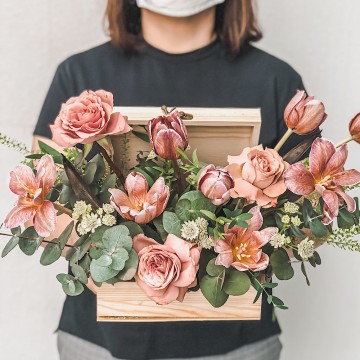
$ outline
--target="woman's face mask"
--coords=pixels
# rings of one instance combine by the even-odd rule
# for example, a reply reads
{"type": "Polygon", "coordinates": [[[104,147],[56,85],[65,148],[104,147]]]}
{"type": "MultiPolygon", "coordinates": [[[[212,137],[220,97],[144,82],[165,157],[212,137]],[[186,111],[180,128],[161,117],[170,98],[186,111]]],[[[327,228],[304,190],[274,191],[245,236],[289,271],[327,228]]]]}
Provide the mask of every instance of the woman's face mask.
{"type": "Polygon", "coordinates": [[[138,7],[147,9],[156,13],[168,16],[175,17],[185,17],[197,14],[201,12],[218,4],[225,2],[225,0],[136,0],[137,5],[138,7]]]}

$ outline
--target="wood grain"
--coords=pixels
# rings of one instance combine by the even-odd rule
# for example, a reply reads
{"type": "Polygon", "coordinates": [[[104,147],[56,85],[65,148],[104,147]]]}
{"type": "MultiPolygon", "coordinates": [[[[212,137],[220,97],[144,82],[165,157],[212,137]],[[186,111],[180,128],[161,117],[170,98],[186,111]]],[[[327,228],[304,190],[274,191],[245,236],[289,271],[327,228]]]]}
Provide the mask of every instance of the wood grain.
{"type": "Polygon", "coordinates": [[[261,298],[253,305],[253,301],[257,292],[252,288],[243,296],[230,296],[226,304],[220,308],[214,308],[209,304],[200,291],[187,293],[183,303],[176,301],[167,305],[158,305],[148,298],[146,296],[136,283],[130,282],[123,282],[113,285],[104,284],[98,289],[97,300],[97,321],[125,322],[143,322],[186,321],[223,320],[259,320],[261,315],[261,298]]]}

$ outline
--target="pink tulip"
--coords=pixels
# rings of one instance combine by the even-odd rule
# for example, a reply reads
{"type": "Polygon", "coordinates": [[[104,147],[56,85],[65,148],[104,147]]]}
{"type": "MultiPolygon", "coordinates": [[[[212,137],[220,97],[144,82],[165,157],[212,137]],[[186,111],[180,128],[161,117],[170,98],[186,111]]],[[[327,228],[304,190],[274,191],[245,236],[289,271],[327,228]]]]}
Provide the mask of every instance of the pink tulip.
{"type": "Polygon", "coordinates": [[[360,144],[360,113],[359,113],[352,119],[349,125],[349,129],[350,135],[351,135],[353,140],[360,144]]]}
{"type": "Polygon", "coordinates": [[[177,160],[180,156],[177,150],[179,148],[184,151],[188,145],[188,137],[186,128],[181,118],[178,110],[173,110],[170,114],[158,117],[149,121],[148,130],[150,141],[155,153],[164,159],[169,160],[177,160]]]}
{"type": "Polygon", "coordinates": [[[113,94],[102,89],[97,91],[84,91],[77,97],[70,98],[66,103],[62,105],[61,110],[53,125],[50,126],[53,136],[53,140],[60,146],[67,148],[75,146],[77,144],[88,144],[102,139],[109,135],[117,135],[129,132],[131,128],[128,124],[127,117],[123,116],[118,112],[112,114],[113,108],[113,94]]]}
{"type": "Polygon", "coordinates": [[[300,135],[305,135],[310,133],[317,129],[326,119],[327,115],[325,112],[325,108],[322,102],[316,99],[312,96],[308,97],[305,91],[302,90],[297,92],[287,106],[285,110],[284,115],[285,122],[288,128],[292,130],[296,133],[300,135]]]}
{"type": "Polygon", "coordinates": [[[150,190],[147,181],[143,175],[134,171],[127,176],[125,183],[125,189],[129,195],[118,189],[108,189],[111,194],[110,202],[120,215],[125,219],[134,221],[139,224],[146,224],[163,213],[169,199],[170,193],[169,187],[165,183],[164,178],[159,177],[153,185],[150,190]]]}
{"type": "Polygon", "coordinates": [[[224,266],[228,268],[231,266],[240,271],[245,271],[249,270],[256,271],[260,271],[266,269],[269,264],[269,258],[267,254],[263,253],[261,248],[269,242],[272,236],[278,232],[278,229],[274,227],[269,227],[259,231],[263,223],[263,219],[258,206],[255,206],[249,212],[254,216],[246,222],[249,224],[247,229],[237,226],[230,229],[225,227],[224,239],[217,240],[214,249],[218,254],[215,264],[224,266]]]}
{"type": "Polygon", "coordinates": [[[198,184],[198,188],[204,195],[206,197],[212,200],[212,203],[217,206],[221,205],[230,199],[230,189],[234,187],[234,181],[228,171],[223,169],[216,169],[215,165],[210,164],[204,168],[199,178],[198,184]]]}
{"type": "Polygon", "coordinates": [[[332,141],[320,138],[317,138],[312,145],[309,158],[310,167],[308,171],[303,163],[297,163],[290,166],[284,175],[286,187],[295,194],[302,195],[309,195],[316,190],[322,197],[324,201],[324,214],[323,223],[328,224],[338,215],[339,209],[339,205],[345,202],[350,213],[355,211],[355,203],[354,199],[344,192],[343,186],[350,186],[360,182],[360,173],[356,170],[344,170],[344,166],[348,153],[346,144],[341,146],[337,151],[332,141]]]}
{"type": "Polygon", "coordinates": [[[29,166],[23,165],[18,166],[15,170],[10,173],[10,190],[18,196],[17,204],[7,216],[4,223],[7,228],[13,228],[24,224],[32,218],[36,232],[41,236],[45,237],[55,230],[56,222],[56,211],[53,204],[45,199],[52,188],[56,179],[56,168],[53,159],[50,155],[44,155],[39,162],[37,166],[37,172],[35,177],[33,170],[29,166]]]}
{"type": "Polygon", "coordinates": [[[167,304],[175,300],[182,301],[189,288],[196,286],[197,280],[196,275],[199,268],[199,263],[201,248],[195,244],[183,240],[172,234],[168,235],[164,244],[160,244],[142,234],[140,234],[134,237],[133,247],[138,254],[139,260],[139,264],[135,279],[137,283],[149,298],[153,300],[158,304],[167,304]]]}

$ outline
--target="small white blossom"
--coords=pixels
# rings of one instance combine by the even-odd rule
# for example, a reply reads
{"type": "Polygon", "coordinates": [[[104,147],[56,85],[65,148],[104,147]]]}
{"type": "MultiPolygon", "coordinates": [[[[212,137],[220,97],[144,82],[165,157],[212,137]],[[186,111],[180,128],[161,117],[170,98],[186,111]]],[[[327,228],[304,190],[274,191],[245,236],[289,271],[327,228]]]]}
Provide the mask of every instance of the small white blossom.
{"type": "Polygon", "coordinates": [[[290,220],[290,219],[289,215],[283,215],[281,218],[282,223],[287,224],[289,224],[290,220]]]}
{"type": "Polygon", "coordinates": [[[278,248],[284,246],[286,242],[286,238],[284,234],[280,234],[278,233],[274,235],[273,235],[270,240],[270,244],[275,248],[278,248]]]}
{"type": "Polygon", "coordinates": [[[103,207],[102,207],[105,213],[108,214],[112,214],[115,210],[112,205],[108,204],[103,204],[103,207]]]}
{"type": "Polygon", "coordinates": [[[73,210],[72,217],[75,220],[77,220],[82,216],[90,213],[92,209],[90,204],[86,204],[86,202],[84,201],[78,201],[76,202],[75,202],[73,210]]]}
{"type": "Polygon", "coordinates": [[[104,212],[103,208],[98,208],[96,212],[100,217],[102,216],[104,212]]]}
{"type": "Polygon", "coordinates": [[[313,256],[315,251],[314,245],[314,241],[313,240],[309,240],[309,238],[307,238],[303,240],[298,244],[298,252],[300,256],[303,260],[307,260],[313,256]]]}
{"type": "Polygon", "coordinates": [[[198,217],[195,221],[196,224],[199,229],[199,232],[206,232],[207,234],[208,222],[206,219],[198,217]]]}
{"type": "Polygon", "coordinates": [[[299,226],[303,223],[302,222],[298,216],[294,216],[296,217],[291,217],[291,223],[295,226],[299,226]]]}
{"type": "Polygon", "coordinates": [[[199,229],[195,221],[187,221],[183,223],[181,230],[181,236],[183,239],[191,241],[197,239],[197,238],[199,234],[199,229]]]}
{"type": "Polygon", "coordinates": [[[291,244],[292,241],[290,236],[287,236],[285,239],[285,244],[287,245],[291,244]]]}
{"type": "Polygon", "coordinates": [[[154,150],[151,150],[149,154],[150,155],[148,155],[146,160],[151,160],[156,158],[157,156],[157,155],[154,150]]]}
{"type": "Polygon", "coordinates": [[[102,220],[101,218],[103,224],[107,226],[112,226],[116,224],[116,220],[115,216],[114,216],[110,214],[105,214],[102,218],[102,220]]]}
{"type": "Polygon", "coordinates": [[[284,211],[287,213],[294,214],[299,211],[299,206],[297,204],[290,202],[286,202],[284,205],[284,211]]]}
{"type": "Polygon", "coordinates": [[[81,221],[77,228],[80,235],[83,235],[91,232],[92,233],[94,232],[96,228],[102,225],[101,219],[99,218],[97,214],[93,213],[89,214],[87,214],[83,216],[81,221]]]}
{"type": "Polygon", "coordinates": [[[197,242],[197,244],[203,248],[207,249],[211,249],[214,245],[214,240],[209,236],[208,236],[201,238],[200,236],[197,242]]]}

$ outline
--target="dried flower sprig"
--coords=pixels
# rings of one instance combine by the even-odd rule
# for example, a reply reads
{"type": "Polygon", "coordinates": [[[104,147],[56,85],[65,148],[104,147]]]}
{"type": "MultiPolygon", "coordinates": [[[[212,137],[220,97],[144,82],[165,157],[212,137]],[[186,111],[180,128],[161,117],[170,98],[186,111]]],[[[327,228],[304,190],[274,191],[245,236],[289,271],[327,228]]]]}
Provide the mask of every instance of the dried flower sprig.
{"type": "Polygon", "coordinates": [[[343,250],[347,250],[360,252],[360,240],[355,238],[358,235],[360,235],[360,225],[354,225],[350,228],[342,228],[334,229],[333,231],[327,239],[326,242],[334,247],[337,247],[343,250]]]}
{"type": "Polygon", "coordinates": [[[24,154],[28,154],[31,152],[24,143],[23,143],[11,138],[0,132],[0,144],[2,144],[8,147],[9,148],[17,151],[24,154]]]}

